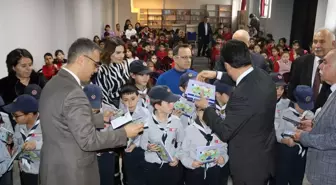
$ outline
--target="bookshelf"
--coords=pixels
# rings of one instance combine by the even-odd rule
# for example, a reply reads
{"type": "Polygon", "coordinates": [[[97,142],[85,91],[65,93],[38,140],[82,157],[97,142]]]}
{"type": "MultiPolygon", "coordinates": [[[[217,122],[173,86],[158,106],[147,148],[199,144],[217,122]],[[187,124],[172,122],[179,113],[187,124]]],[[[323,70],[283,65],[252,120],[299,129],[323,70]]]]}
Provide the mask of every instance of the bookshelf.
{"type": "Polygon", "coordinates": [[[138,18],[138,22],[142,25],[147,25],[152,28],[160,28],[169,30],[178,28],[181,29],[187,29],[187,25],[198,25],[203,19],[205,15],[208,15],[210,20],[210,24],[214,31],[218,28],[219,23],[223,23],[230,28],[232,24],[232,5],[207,4],[204,9],[140,9],[138,18]]]}
{"type": "Polygon", "coordinates": [[[206,15],[210,16],[209,17],[209,22],[214,31],[215,31],[220,23],[222,23],[230,28],[231,28],[232,22],[232,5],[221,5],[211,4],[207,4],[205,7],[206,15]]]}
{"type": "Polygon", "coordinates": [[[178,28],[181,29],[186,29],[186,25],[195,24],[197,24],[202,21],[205,14],[203,9],[140,9],[138,19],[138,23],[139,21],[141,25],[147,25],[151,27],[152,28],[163,28],[169,30],[178,28]]]}

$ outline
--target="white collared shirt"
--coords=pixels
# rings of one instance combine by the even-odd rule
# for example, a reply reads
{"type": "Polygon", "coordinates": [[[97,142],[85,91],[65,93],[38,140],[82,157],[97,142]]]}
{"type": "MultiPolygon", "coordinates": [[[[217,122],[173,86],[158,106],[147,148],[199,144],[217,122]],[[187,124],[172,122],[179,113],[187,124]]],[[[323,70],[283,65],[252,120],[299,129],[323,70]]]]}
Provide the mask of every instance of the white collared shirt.
{"type": "Polygon", "coordinates": [[[63,69],[72,75],[80,86],[82,86],[79,78],[70,70],[64,67],[61,69],[63,69]]]}
{"type": "Polygon", "coordinates": [[[238,85],[242,79],[254,70],[254,69],[255,68],[251,67],[248,69],[237,78],[236,82],[236,86],[238,86],[238,85]]]}
{"type": "Polygon", "coordinates": [[[208,23],[204,23],[205,29],[205,34],[207,37],[208,33],[208,23]]]}
{"type": "MultiPolygon", "coordinates": [[[[252,67],[251,67],[243,73],[237,78],[236,82],[236,86],[238,85],[241,80],[251,72],[255,69],[252,67]]],[[[216,78],[217,80],[221,80],[223,73],[224,72],[218,71],[217,74],[216,78]]]]}

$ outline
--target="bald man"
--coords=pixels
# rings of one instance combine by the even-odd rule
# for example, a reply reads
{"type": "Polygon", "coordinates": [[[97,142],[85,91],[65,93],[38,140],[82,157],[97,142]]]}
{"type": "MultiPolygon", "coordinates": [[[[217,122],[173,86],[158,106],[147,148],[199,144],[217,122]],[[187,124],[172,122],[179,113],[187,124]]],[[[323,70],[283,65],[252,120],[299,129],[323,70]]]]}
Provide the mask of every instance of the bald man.
{"type": "MultiPolygon", "coordinates": [[[[257,67],[262,69],[269,73],[271,71],[265,62],[265,61],[264,57],[259,54],[251,52],[250,51],[251,56],[251,60],[253,67],[257,67]]],[[[243,30],[237,30],[233,35],[232,39],[241,41],[243,42],[249,47],[250,36],[249,35],[247,31],[243,30]]],[[[224,71],[225,73],[226,69],[224,67],[224,62],[222,58],[220,61],[216,62],[215,70],[220,71],[224,71]]]]}
{"type": "MultiPolygon", "coordinates": [[[[302,121],[299,128],[303,130],[297,130],[294,139],[308,148],[306,170],[307,180],[314,185],[336,185],[336,125],[334,120],[336,119],[336,92],[335,94],[336,86],[336,50],[333,49],[324,56],[323,61],[319,66],[319,72],[321,75],[321,79],[331,86],[330,90],[332,91],[321,111],[315,116],[314,121],[310,120],[306,120],[302,121]]],[[[316,51],[316,55],[321,54],[325,51],[319,50],[321,51],[316,51]]]]}
{"type": "Polygon", "coordinates": [[[291,100],[296,101],[293,95],[293,91],[297,85],[307,85],[313,88],[314,94],[315,110],[323,106],[328,97],[330,93],[330,85],[322,82],[320,78],[319,71],[318,67],[321,59],[332,49],[335,48],[335,36],[330,30],[326,29],[321,29],[314,33],[312,49],[313,53],[308,55],[302,56],[298,58],[292,63],[291,70],[290,74],[291,74],[290,80],[288,88],[288,96],[291,100]]]}

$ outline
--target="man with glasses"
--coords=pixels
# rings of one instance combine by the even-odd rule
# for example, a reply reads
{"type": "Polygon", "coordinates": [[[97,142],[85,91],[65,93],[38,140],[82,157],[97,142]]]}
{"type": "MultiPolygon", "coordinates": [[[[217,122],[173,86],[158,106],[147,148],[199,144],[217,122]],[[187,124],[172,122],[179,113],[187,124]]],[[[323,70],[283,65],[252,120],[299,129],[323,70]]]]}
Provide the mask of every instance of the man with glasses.
{"type": "Polygon", "coordinates": [[[318,67],[320,63],[320,61],[331,49],[335,48],[335,35],[330,31],[326,29],[321,29],[314,34],[313,41],[312,50],[313,54],[305,55],[298,58],[292,63],[290,74],[291,74],[289,83],[288,88],[288,96],[291,100],[295,101],[293,94],[293,92],[297,85],[307,85],[313,88],[314,94],[314,100],[315,110],[323,106],[327,99],[330,93],[330,87],[327,83],[323,83],[323,82],[320,78],[319,71],[318,67]]]}
{"type": "Polygon", "coordinates": [[[174,64],[175,62],[174,68],[171,69],[162,74],[158,79],[156,85],[164,85],[168,86],[173,93],[176,94],[182,95],[182,91],[179,88],[179,84],[180,78],[183,74],[187,72],[190,73],[194,73],[197,75],[195,71],[191,70],[190,71],[192,57],[192,53],[190,48],[188,44],[183,44],[175,47],[173,51],[174,59],[174,64]]]}
{"type": "Polygon", "coordinates": [[[330,85],[330,89],[331,93],[328,97],[320,112],[316,114],[314,120],[302,120],[299,128],[303,130],[297,130],[294,136],[294,140],[300,142],[303,146],[308,147],[306,166],[306,173],[308,181],[314,185],[332,185],[336,184],[336,126],[335,122],[336,116],[335,114],[336,110],[336,96],[335,92],[336,88],[336,49],[332,49],[323,59],[317,70],[321,76],[321,80],[330,85]]]}
{"type": "Polygon", "coordinates": [[[42,92],[39,103],[42,132],[44,133],[43,139],[44,141],[41,152],[40,177],[41,184],[46,185],[57,185],[61,184],[82,185],[91,185],[100,183],[96,151],[109,148],[113,148],[123,146],[127,144],[127,138],[133,138],[143,131],[143,124],[131,124],[117,130],[105,132],[97,132],[95,128],[104,128],[104,122],[102,113],[93,114],[87,97],[82,89],[82,85],[89,82],[92,75],[96,72],[100,64],[100,47],[90,40],[85,38],[79,38],[70,47],[68,53],[68,63],[47,84],[42,92]]]}

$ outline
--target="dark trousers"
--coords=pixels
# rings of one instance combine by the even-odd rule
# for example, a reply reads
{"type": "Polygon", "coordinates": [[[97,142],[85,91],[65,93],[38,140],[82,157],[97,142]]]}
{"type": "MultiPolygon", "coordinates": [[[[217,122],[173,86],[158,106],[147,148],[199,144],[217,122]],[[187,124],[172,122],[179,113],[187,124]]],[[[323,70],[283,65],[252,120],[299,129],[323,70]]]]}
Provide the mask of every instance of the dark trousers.
{"type": "Polygon", "coordinates": [[[102,155],[100,156],[98,156],[98,163],[100,178],[100,185],[115,185],[115,164],[116,162],[115,157],[115,153],[104,152],[100,154],[102,155]]]}
{"type": "Polygon", "coordinates": [[[220,185],[226,185],[228,184],[228,180],[230,175],[230,172],[229,163],[227,162],[224,167],[223,166],[220,170],[220,185]]]}
{"type": "Polygon", "coordinates": [[[21,184],[22,185],[39,185],[38,180],[38,174],[33,174],[22,172],[20,172],[21,184]]]}
{"type": "Polygon", "coordinates": [[[13,185],[13,171],[11,170],[9,171],[8,171],[1,176],[0,179],[0,185],[13,185]]]}
{"type": "Polygon", "coordinates": [[[291,185],[302,185],[302,184],[304,177],[305,169],[306,157],[306,153],[302,158],[301,153],[299,156],[299,146],[289,147],[287,145],[283,144],[279,144],[277,145],[278,149],[278,155],[276,169],[276,175],[275,177],[276,181],[276,185],[287,185],[288,183],[291,185]]]}
{"type": "Polygon", "coordinates": [[[204,180],[204,168],[198,168],[193,170],[189,169],[186,171],[185,182],[186,185],[220,185],[220,173],[221,169],[219,166],[215,166],[213,167],[208,169],[206,173],[206,177],[204,180]]]}
{"type": "Polygon", "coordinates": [[[133,151],[129,153],[125,152],[123,157],[124,177],[126,177],[126,181],[127,185],[143,185],[145,184],[144,171],[145,160],[144,159],[144,150],[138,147],[136,147],[133,151]]]}
{"type": "Polygon", "coordinates": [[[199,39],[198,42],[198,56],[200,56],[202,50],[202,56],[205,56],[205,54],[208,48],[208,45],[210,41],[210,36],[208,35],[209,36],[205,36],[199,39]]]}
{"type": "Polygon", "coordinates": [[[145,173],[146,181],[146,185],[176,185],[179,183],[182,173],[182,166],[180,165],[174,166],[176,167],[172,167],[167,163],[166,163],[161,166],[161,164],[154,163],[150,163],[146,162],[145,165],[146,170],[145,173]]]}

